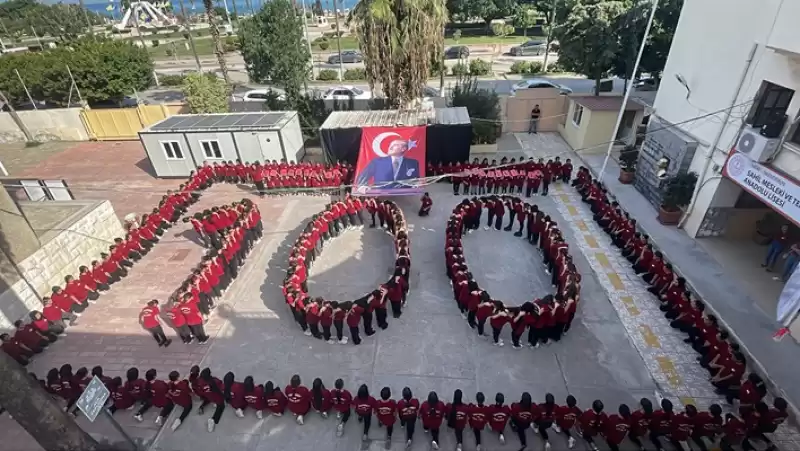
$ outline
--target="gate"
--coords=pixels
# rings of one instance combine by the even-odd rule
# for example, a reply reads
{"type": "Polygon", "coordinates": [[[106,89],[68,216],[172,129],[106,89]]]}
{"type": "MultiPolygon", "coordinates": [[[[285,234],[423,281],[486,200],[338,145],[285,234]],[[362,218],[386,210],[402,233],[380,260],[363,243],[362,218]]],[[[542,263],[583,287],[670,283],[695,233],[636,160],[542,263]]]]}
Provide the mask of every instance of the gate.
{"type": "Polygon", "coordinates": [[[165,105],[140,105],[135,108],[107,109],[87,109],[81,112],[81,116],[92,140],[138,140],[138,132],[144,128],[168,117],[172,114],[165,105]]]}

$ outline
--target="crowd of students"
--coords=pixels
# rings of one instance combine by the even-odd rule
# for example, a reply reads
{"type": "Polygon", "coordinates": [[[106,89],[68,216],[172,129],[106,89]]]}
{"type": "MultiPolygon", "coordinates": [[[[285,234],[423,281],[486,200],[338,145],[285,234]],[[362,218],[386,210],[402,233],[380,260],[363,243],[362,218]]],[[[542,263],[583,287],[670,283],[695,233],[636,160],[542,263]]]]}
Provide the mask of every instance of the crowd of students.
{"type": "Polygon", "coordinates": [[[574,318],[580,298],[580,286],[581,278],[568,252],[568,246],[556,223],[537,207],[512,196],[493,196],[465,199],[455,207],[446,227],[445,256],[446,272],[451,281],[454,298],[462,314],[479,335],[483,336],[487,320],[492,330],[492,338],[496,346],[504,346],[500,335],[504,326],[509,323],[511,330],[512,344],[515,349],[522,348],[521,340],[527,328],[527,341],[529,346],[535,348],[542,344],[558,341],[569,329],[574,318]],[[484,209],[487,214],[486,230],[492,229],[508,231],[518,228],[514,235],[522,238],[539,250],[555,291],[555,295],[550,295],[514,306],[507,306],[504,302],[494,299],[480,287],[467,266],[462,243],[464,234],[480,229],[484,209]],[[509,218],[508,224],[503,228],[506,210],[509,218]]]}
{"type": "Polygon", "coordinates": [[[254,184],[259,195],[279,195],[288,193],[297,194],[297,190],[308,189],[308,194],[315,194],[336,189],[343,185],[349,185],[353,180],[354,168],[350,163],[341,162],[333,165],[305,162],[299,163],[280,161],[245,163],[237,160],[210,164],[205,163],[196,171],[219,181],[224,181],[229,183],[254,184]]]}
{"type": "Polygon", "coordinates": [[[531,157],[527,160],[503,157],[499,163],[494,159],[490,161],[486,157],[480,162],[476,157],[471,163],[467,162],[427,164],[427,176],[439,176],[448,175],[453,187],[454,195],[522,194],[524,189],[526,197],[539,194],[540,186],[542,195],[548,195],[550,184],[559,181],[570,181],[572,174],[573,166],[570,158],[562,162],[559,156],[546,161],[542,158],[535,160],[531,157]]]}
{"type": "Polygon", "coordinates": [[[377,325],[382,329],[387,329],[389,308],[394,318],[400,318],[409,289],[410,267],[410,243],[406,221],[401,209],[391,201],[380,201],[372,197],[359,198],[349,196],[327,205],[324,211],[313,216],[293,245],[289,255],[289,265],[283,284],[283,291],[286,302],[296,321],[307,335],[333,343],[346,344],[348,339],[344,334],[344,324],[348,327],[353,344],[361,344],[359,325],[362,321],[365,335],[370,336],[375,333],[372,323],[374,313],[377,325]],[[327,300],[320,297],[309,297],[307,279],[311,267],[328,240],[335,238],[347,230],[367,226],[366,210],[371,220],[370,228],[382,227],[394,238],[395,258],[394,271],[389,279],[371,292],[354,301],[327,300]]]}
{"type": "MultiPolygon", "coordinates": [[[[173,328],[184,343],[190,343],[196,339],[199,344],[205,344],[209,337],[205,333],[203,325],[218,300],[237,277],[246,257],[263,235],[263,227],[259,210],[249,199],[213,208],[196,214],[185,222],[192,222],[198,234],[209,249],[198,265],[170,298],[164,309],[168,325],[173,328]]],[[[161,311],[158,300],[152,300],[140,311],[139,318],[140,323],[154,338],[159,346],[168,347],[172,340],[167,338],[162,327],[161,311]]]]}
{"type": "Polygon", "coordinates": [[[39,353],[70,325],[74,325],[88,305],[99,301],[101,293],[105,292],[126,277],[130,268],[153,248],[160,238],[200,196],[197,191],[201,188],[196,180],[192,179],[181,185],[177,191],[168,191],[159,202],[158,206],[130,226],[124,238],[115,238],[107,253],[101,253],[99,259],[92,261],[90,266],[79,266],[77,277],[67,274],[63,287],[53,287],[51,295],[42,297],[43,307],[41,311],[36,310],[29,313],[29,322],[18,320],[16,324],[17,329],[14,334],[2,334],[0,348],[22,365],[26,365],[34,355],[39,353]]]}
{"type": "Polygon", "coordinates": [[[440,430],[446,425],[454,434],[458,451],[463,448],[464,432],[471,430],[476,448],[481,450],[485,432],[494,435],[504,445],[508,429],[517,435],[522,451],[528,447],[528,429],[541,437],[546,451],[550,449],[550,433],[564,434],[571,450],[580,438],[597,451],[597,440],[602,438],[612,451],[617,451],[626,438],[640,449],[644,449],[643,440],[648,440],[660,451],[667,441],[681,451],[690,440],[702,451],[717,443],[727,451],[738,445],[747,450],[753,450],[752,440],[764,441],[773,450],[774,446],[766,434],[773,433],[787,418],[787,403],[781,398],[776,398],[771,407],[763,401],[763,394],[752,398],[752,404],[740,404],[739,409],[742,419],[730,413],[724,415],[721,406],[713,404],[704,412],[689,404],[679,412],[668,399],[660,399],[656,404],[644,397],[634,409],[622,403],[613,413],[608,411],[601,400],[594,400],[588,409],[582,410],[574,396],[568,395],[562,405],[549,392],[539,404],[526,392],[515,402],[508,402],[503,393],[497,393],[491,401],[482,393],[475,393],[474,402],[465,402],[462,390],[455,390],[449,403],[433,391],[420,401],[407,386],[398,396],[385,386],[374,396],[365,384],[352,393],[346,389],[343,379],[337,379],[329,390],[318,377],[307,388],[296,374],[283,389],[271,380],[259,385],[251,375],[239,380],[233,372],[227,372],[220,381],[208,368],[191,367],[187,378],[174,370],[161,380],[155,369],[146,370],[143,378],[137,368],[128,368],[125,378],[105,376],[102,367],[72,369],[67,363],[59,369],[53,367],[40,383],[44,389],[66,404],[65,410],[78,414],[74,404],[94,375],[104,382],[111,393],[108,407],[112,413],[132,409],[134,418],[141,422],[149,409],[156,408],[155,424],[162,425],[177,406],[181,413],[169,426],[174,431],[184,422],[199,400],[198,414],[202,415],[213,404],[214,412],[207,422],[207,431],[212,432],[229,406],[238,418],[244,418],[250,410],[258,420],[270,415],[280,417],[288,411],[299,425],[303,425],[307,415],[314,413],[326,418],[333,414],[338,422],[336,435],[341,436],[353,413],[362,425],[362,440],[367,440],[375,416],[378,426],[386,428],[386,449],[390,448],[395,424],[403,426],[407,448],[413,443],[418,418],[434,449],[439,449],[440,430]]]}

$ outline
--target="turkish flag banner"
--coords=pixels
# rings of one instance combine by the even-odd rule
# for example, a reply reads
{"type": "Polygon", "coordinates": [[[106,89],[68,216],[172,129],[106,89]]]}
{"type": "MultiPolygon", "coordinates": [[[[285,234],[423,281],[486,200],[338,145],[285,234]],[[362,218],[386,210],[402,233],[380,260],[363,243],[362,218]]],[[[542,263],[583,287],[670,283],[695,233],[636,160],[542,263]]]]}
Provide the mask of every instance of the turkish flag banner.
{"type": "Polygon", "coordinates": [[[420,184],[425,176],[426,146],[426,126],[414,127],[363,127],[359,154],[355,173],[353,195],[404,195],[421,193],[423,188],[420,184]]]}

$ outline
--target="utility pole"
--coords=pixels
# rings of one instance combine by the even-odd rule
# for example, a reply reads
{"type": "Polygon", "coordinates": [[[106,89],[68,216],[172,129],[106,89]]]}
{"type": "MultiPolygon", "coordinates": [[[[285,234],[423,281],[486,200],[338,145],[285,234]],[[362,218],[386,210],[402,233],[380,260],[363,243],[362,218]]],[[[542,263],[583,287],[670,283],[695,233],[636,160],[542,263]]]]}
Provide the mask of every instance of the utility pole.
{"type": "Polygon", "coordinates": [[[0,91],[0,101],[4,102],[8,108],[10,116],[26,137],[26,141],[31,142],[36,141],[30,131],[22,120],[17,113],[13,105],[5,95],[0,91]]]}
{"type": "Polygon", "coordinates": [[[4,352],[0,352],[0,403],[20,426],[25,429],[34,440],[46,451],[98,451],[101,447],[90,435],[81,429],[70,415],[63,411],[57,403],[40,387],[39,382],[29,375],[25,369],[4,352]]]}
{"type": "Polygon", "coordinates": [[[190,45],[190,47],[195,59],[198,73],[202,73],[202,66],[198,55],[196,49],[193,37],[191,28],[188,20],[188,16],[185,7],[184,0],[179,0],[179,3],[184,24],[190,45]]]}
{"type": "Polygon", "coordinates": [[[333,0],[333,4],[335,23],[336,38],[338,55],[339,59],[339,79],[343,81],[344,79],[344,70],[341,46],[341,34],[339,26],[339,15],[338,11],[337,0],[333,0]]]}
{"type": "Polygon", "coordinates": [[[546,48],[543,62],[543,66],[542,70],[546,73],[548,64],[548,59],[550,51],[550,45],[552,41],[552,33],[555,26],[555,21],[557,4],[558,0],[553,0],[552,5],[551,11],[550,18],[548,22],[548,30],[546,40],[546,48]]]}

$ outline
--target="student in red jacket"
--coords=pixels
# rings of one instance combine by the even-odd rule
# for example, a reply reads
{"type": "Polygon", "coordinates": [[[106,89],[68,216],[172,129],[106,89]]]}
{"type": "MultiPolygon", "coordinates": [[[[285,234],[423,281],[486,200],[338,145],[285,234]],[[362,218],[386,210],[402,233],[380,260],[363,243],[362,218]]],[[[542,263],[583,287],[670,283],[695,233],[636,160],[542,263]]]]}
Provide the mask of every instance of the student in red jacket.
{"type": "Polygon", "coordinates": [[[663,447],[660,441],[660,437],[668,435],[673,429],[674,412],[672,403],[667,399],[663,399],[661,402],[661,409],[654,412],[653,416],[650,423],[650,439],[659,451],[663,450],[663,447]]]}
{"type": "Polygon", "coordinates": [[[328,418],[328,412],[332,406],[330,391],[325,388],[321,378],[316,378],[312,383],[312,387],[310,393],[310,399],[312,408],[324,418],[328,418]]]}
{"type": "Polygon", "coordinates": [[[244,380],[242,385],[243,397],[247,407],[255,411],[258,419],[263,419],[263,412],[266,408],[266,405],[263,386],[261,385],[256,386],[252,376],[247,376],[244,380]]]}
{"type": "Polygon", "coordinates": [[[379,425],[386,427],[387,435],[385,442],[385,448],[390,450],[394,423],[396,422],[397,404],[391,397],[391,390],[387,387],[381,388],[380,399],[375,402],[375,413],[379,423],[379,425]]]}
{"type": "Polygon", "coordinates": [[[418,211],[419,216],[428,216],[432,207],[433,202],[430,196],[426,191],[421,199],[421,206],[419,212],[418,211]]]}
{"type": "Polygon", "coordinates": [[[171,344],[172,340],[167,338],[162,327],[160,317],[160,311],[158,307],[159,301],[154,299],[146,303],[146,306],[139,312],[139,319],[140,325],[152,335],[159,347],[167,347],[171,344]]]}
{"type": "Polygon", "coordinates": [[[264,399],[267,409],[271,415],[278,417],[282,416],[288,404],[288,399],[285,394],[281,391],[279,387],[275,387],[272,381],[267,381],[264,385],[264,399]]]}
{"type": "Polygon", "coordinates": [[[134,407],[136,401],[131,395],[125,384],[123,384],[121,377],[116,377],[112,379],[109,389],[113,403],[109,409],[112,414],[118,410],[131,409],[134,407]]]}
{"type": "Polygon", "coordinates": [[[463,446],[463,431],[467,424],[469,412],[469,406],[462,401],[462,391],[459,389],[455,389],[452,401],[446,405],[445,410],[447,417],[447,425],[454,430],[457,443],[456,450],[461,451],[463,446]]]}
{"type": "Polygon", "coordinates": [[[368,388],[364,383],[359,388],[356,395],[352,401],[352,405],[358,419],[363,425],[362,441],[366,441],[368,437],[369,429],[371,425],[372,412],[376,402],[374,398],[370,396],[368,388]]]}
{"type": "Polygon", "coordinates": [[[640,401],[640,408],[631,414],[630,426],[628,436],[631,441],[640,449],[644,449],[644,446],[640,439],[647,435],[654,412],[652,404],[650,400],[646,398],[642,398],[640,401]]]}
{"type": "Polygon", "coordinates": [[[563,432],[568,438],[568,446],[571,450],[575,444],[575,440],[571,432],[582,412],[577,406],[577,401],[575,397],[569,394],[566,399],[566,406],[556,406],[556,419],[552,429],[558,433],[563,432]]]}
{"type": "Polygon", "coordinates": [[[725,415],[725,423],[723,427],[723,435],[720,441],[720,448],[724,451],[734,451],[733,447],[741,444],[745,438],[747,433],[747,429],[745,424],[743,421],[732,414],[729,413],[725,415]]]}
{"type": "Polygon", "coordinates": [[[139,370],[135,367],[127,369],[124,385],[127,390],[135,402],[139,402],[144,405],[150,394],[147,388],[147,382],[139,377],[139,370]]]}
{"type": "Polygon", "coordinates": [[[183,409],[179,418],[175,420],[171,426],[173,432],[185,421],[192,409],[192,400],[191,389],[189,383],[186,379],[180,379],[180,374],[176,371],[172,371],[167,378],[169,378],[167,396],[169,403],[165,409],[161,412],[160,416],[167,419],[172,410],[177,405],[183,409]]]}
{"type": "Polygon", "coordinates": [[[398,415],[401,425],[406,429],[406,449],[411,447],[420,405],[418,400],[412,396],[413,394],[409,387],[404,387],[402,394],[402,399],[398,401],[397,406],[398,415]]]}
{"type": "Polygon", "coordinates": [[[702,451],[707,451],[708,449],[704,438],[708,438],[712,444],[716,441],[716,437],[722,432],[722,427],[724,423],[724,419],[722,416],[722,410],[720,406],[716,404],[712,404],[707,411],[698,412],[696,407],[692,405],[687,405],[685,409],[687,415],[692,423],[692,440],[698,447],[702,451]]]}
{"type": "Polygon", "coordinates": [[[598,450],[597,446],[594,442],[594,438],[602,429],[604,420],[606,416],[603,412],[604,406],[601,400],[595,400],[592,405],[592,408],[583,412],[579,419],[579,423],[581,431],[582,438],[589,444],[590,448],[594,451],[598,450]]]}
{"type": "Polygon", "coordinates": [[[234,410],[236,416],[240,418],[244,418],[244,410],[249,405],[245,399],[245,392],[243,383],[235,381],[235,376],[233,372],[227,372],[223,379],[223,398],[234,410]]]}
{"type": "Polygon", "coordinates": [[[509,407],[504,404],[504,395],[501,393],[497,393],[495,399],[495,404],[488,407],[489,415],[489,424],[491,429],[495,432],[499,434],[499,440],[501,444],[505,444],[504,430],[508,421],[511,412],[509,407]]]}
{"type": "Polygon", "coordinates": [[[353,302],[344,302],[339,306],[347,312],[345,320],[350,331],[352,341],[354,345],[359,345],[361,342],[359,331],[359,325],[362,316],[366,310],[365,308],[360,305],[353,302]]]}
{"type": "Polygon", "coordinates": [[[143,415],[153,406],[161,410],[155,420],[155,424],[161,425],[165,417],[164,411],[170,403],[168,396],[168,385],[165,381],[156,379],[157,373],[156,369],[149,369],[145,374],[145,384],[144,388],[147,393],[140,408],[134,416],[135,419],[140,422],[143,421],[143,415]]]}
{"type": "Polygon", "coordinates": [[[311,408],[311,403],[310,401],[311,395],[308,389],[302,385],[301,380],[299,375],[293,375],[288,386],[287,385],[284,391],[288,401],[288,408],[296,418],[297,423],[302,425],[304,421],[304,416],[308,413],[311,408]]]}
{"type": "Polygon", "coordinates": [[[511,418],[512,428],[516,431],[523,449],[527,447],[527,443],[526,430],[531,427],[532,423],[538,416],[538,406],[532,402],[531,395],[525,391],[522,395],[519,403],[513,403],[511,406],[511,418]]]}
{"type": "Polygon", "coordinates": [[[534,420],[535,428],[537,428],[541,437],[545,444],[545,449],[550,449],[551,445],[550,444],[548,431],[552,426],[556,431],[558,426],[554,427],[557,416],[557,411],[558,407],[555,403],[555,399],[553,395],[548,392],[545,396],[545,403],[538,405],[538,416],[534,420]]]}
{"type": "Polygon", "coordinates": [[[199,395],[203,401],[198,409],[199,414],[203,413],[205,406],[212,403],[215,404],[215,411],[211,418],[207,420],[207,428],[208,432],[213,432],[214,428],[218,424],[225,409],[225,397],[223,391],[223,384],[218,378],[213,377],[209,368],[204,368],[200,373],[198,383],[200,390],[199,395]]]}
{"type": "Polygon", "coordinates": [[[439,432],[445,411],[445,404],[440,401],[436,392],[430,392],[427,400],[420,406],[420,415],[424,429],[430,432],[432,440],[431,445],[432,449],[438,450],[439,432]]]}
{"type": "Polygon", "coordinates": [[[342,436],[344,428],[351,414],[352,395],[348,390],[344,389],[344,384],[342,379],[337,379],[334,384],[335,389],[331,391],[331,400],[333,407],[336,412],[336,416],[339,421],[337,428],[337,436],[342,436]]]}
{"type": "Polygon", "coordinates": [[[611,451],[619,451],[619,446],[627,435],[630,428],[630,423],[631,413],[629,407],[622,403],[619,407],[618,414],[612,414],[605,419],[601,433],[605,439],[611,451]]]}
{"type": "Polygon", "coordinates": [[[489,407],[485,405],[485,396],[481,391],[476,394],[476,403],[468,405],[468,417],[469,425],[472,429],[475,438],[475,442],[479,450],[481,449],[481,442],[482,432],[488,423],[490,412],[489,407]]]}

